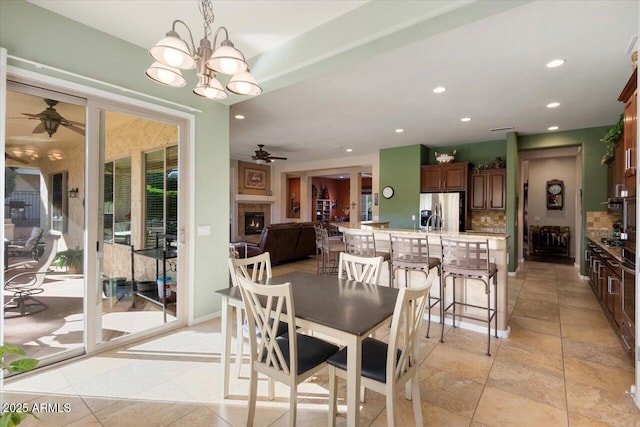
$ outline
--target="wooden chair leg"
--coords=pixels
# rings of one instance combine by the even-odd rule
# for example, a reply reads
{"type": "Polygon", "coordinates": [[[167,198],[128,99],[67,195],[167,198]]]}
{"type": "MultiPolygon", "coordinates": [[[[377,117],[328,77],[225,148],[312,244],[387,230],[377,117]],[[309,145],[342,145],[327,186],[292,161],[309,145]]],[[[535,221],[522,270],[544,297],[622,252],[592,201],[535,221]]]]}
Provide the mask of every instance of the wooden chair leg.
{"type": "Polygon", "coordinates": [[[337,377],[335,372],[336,368],[329,364],[329,395],[328,426],[335,427],[336,418],[337,412],[337,377]]]}
{"type": "Polygon", "coordinates": [[[395,387],[387,386],[386,399],[387,421],[388,427],[393,427],[397,426],[396,421],[396,412],[394,395],[395,387]]]}
{"type": "Polygon", "coordinates": [[[244,341],[243,324],[243,312],[240,307],[236,307],[236,324],[237,328],[236,337],[236,348],[235,365],[236,377],[239,378],[241,373],[241,368],[243,357],[243,345],[244,341]]]}
{"type": "Polygon", "coordinates": [[[249,406],[247,416],[247,427],[253,426],[254,422],[257,396],[257,390],[258,372],[254,370],[253,365],[250,365],[250,378],[249,401],[249,406]]]}
{"type": "Polygon", "coordinates": [[[416,426],[420,426],[424,425],[423,422],[421,407],[420,389],[419,382],[419,375],[417,369],[411,381],[412,397],[414,414],[416,426]]]}
{"type": "Polygon", "coordinates": [[[297,410],[297,387],[295,384],[290,386],[290,404],[289,425],[292,426],[296,426],[297,410]]]}

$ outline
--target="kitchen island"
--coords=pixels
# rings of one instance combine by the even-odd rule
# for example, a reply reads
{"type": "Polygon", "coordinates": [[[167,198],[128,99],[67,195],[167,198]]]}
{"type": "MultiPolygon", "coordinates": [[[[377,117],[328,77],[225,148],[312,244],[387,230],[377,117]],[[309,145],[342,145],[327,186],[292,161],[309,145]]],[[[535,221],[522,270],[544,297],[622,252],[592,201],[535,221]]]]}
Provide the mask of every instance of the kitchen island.
{"type": "MultiPolygon", "coordinates": [[[[501,233],[465,232],[440,232],[405,229],[381,228],[374,228],[345,223],[335,223],[341,232],[366,229],[374,234],[377,251],[390,252],[390,234],[423,237],[428,237],[430,256],[441,257],[441,237],[472,241],[488,241],[490,261],[496,264],[498,270],[497,277],[497,302],[498,324],[498,337],[507,338],[509,334],[508,319],[508,242],[510,235],[501,233]]],[[[465,302],[482,306],[486,305],[486,296],[482,282],[467,280],[457,280],[457,299],[463,298],[465,302]]],[[[456,325],[463,328],[486,333],[486,324],[469,320],[462,321],[456,320],[456,325]]],[[[409,287],[412,281],[417,284],[424,281],[424,275],[417,273],[412,273],[409,278],[409,287]]],[[[446,287],[445,301],[450,302],[452,297],[452,287],[449,280],[446,287]]],[[[439,322],[439,307],[436,306],[432,312],[432,321],[439,322]]],[[[381,273],[381,285],[388,285],[388,274],[381,273]]],[[[431,296],[439,296],[440,290],[436,285],[431,288],[431,296]]],[[[401,286],[404,280],[404,273],[399,275],[401,286]]],[[[451,325],[451,317],[446,317],[446,323],[451,325]]],[[[474,309],[468,308],[470,314],[474,314],[474,309]]],[[[387,262],[384,268],[388,268],[387,262]]]]}

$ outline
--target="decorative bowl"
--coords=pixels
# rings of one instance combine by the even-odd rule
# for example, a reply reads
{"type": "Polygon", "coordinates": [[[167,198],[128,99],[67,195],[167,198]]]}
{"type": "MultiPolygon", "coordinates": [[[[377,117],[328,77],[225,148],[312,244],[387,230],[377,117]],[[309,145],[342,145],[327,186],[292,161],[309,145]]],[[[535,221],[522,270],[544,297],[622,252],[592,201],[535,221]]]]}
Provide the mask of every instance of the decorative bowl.
{"type": "Polygon", "coordinates": [[[455,150],[451,153],[442,153],[438,154],[437,152],[434,152],[436,160],[439,163],[447,163],[452,162],[455,160],[456,150],[455,150]]]}

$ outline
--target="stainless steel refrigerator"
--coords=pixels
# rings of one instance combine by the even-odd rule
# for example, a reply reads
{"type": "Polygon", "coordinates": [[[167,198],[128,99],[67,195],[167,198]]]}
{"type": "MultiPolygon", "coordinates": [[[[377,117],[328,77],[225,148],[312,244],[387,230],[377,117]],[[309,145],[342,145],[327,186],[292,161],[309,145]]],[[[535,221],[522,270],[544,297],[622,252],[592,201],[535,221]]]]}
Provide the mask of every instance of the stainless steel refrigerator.
{"type": "Polygon", "coordinates": [[[430,211],[427,221],[421,220],[421,228],[430,231],[465,231],[465,208],[464,193],[454,192],[449,193],[422,193],[420,196],[420,208],[421,212],[430,211]]]}

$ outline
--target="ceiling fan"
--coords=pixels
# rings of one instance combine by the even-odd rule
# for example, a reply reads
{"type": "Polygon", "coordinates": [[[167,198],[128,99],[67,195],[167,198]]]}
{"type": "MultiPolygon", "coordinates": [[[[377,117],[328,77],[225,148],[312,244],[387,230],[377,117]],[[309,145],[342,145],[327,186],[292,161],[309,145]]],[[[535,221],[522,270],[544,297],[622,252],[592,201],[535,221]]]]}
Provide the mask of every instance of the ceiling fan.
{"type": "Polygon", "coordinates": [[[252,159],[258,164],[266,164],[271,162],[274,160],[287,160],[287,158],[283,157],[271,156],[271,154],[265,150],[263,150],[264,144],[258,144],[259,149],[255,151],[255,155],[252,156],[252,159]]]}
{"type": "Polygon", "coordinates": [[[60,125],[79,134],[84,135],[84,123],[68,120],[61,116],[54,107],[58,104],[59,101],[45,98],[44,101],[48,106],[45,110],[37,114],[25,113],[20,113],[32,119],[36,119],[41,121],[34,129],[31,133],[42,133],[46,132],[50,137],[57,132],[60,125]]]}

